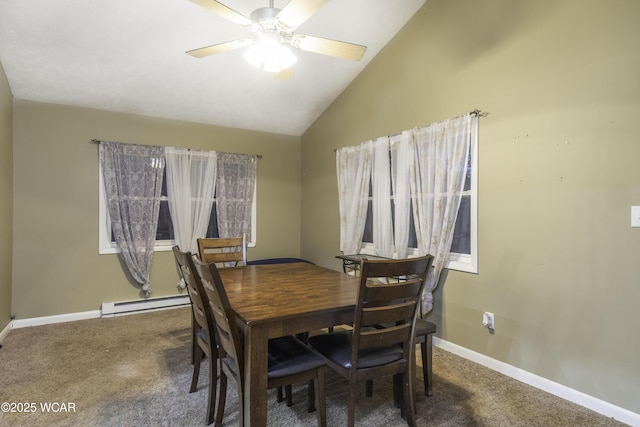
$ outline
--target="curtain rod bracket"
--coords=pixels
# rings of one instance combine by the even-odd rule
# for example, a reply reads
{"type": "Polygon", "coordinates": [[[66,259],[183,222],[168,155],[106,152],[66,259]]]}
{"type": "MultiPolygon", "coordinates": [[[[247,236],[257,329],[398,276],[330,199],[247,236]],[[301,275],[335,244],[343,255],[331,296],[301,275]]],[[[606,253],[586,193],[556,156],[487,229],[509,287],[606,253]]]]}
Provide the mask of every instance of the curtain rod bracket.
{"type": "Polygon", "coordinates": [[[490,114],[488,113],[490,112],[486,112],[478,109],[475,109],[469,113],[472,115],[475,115],[481,117],[485,117],[490,114]]]}

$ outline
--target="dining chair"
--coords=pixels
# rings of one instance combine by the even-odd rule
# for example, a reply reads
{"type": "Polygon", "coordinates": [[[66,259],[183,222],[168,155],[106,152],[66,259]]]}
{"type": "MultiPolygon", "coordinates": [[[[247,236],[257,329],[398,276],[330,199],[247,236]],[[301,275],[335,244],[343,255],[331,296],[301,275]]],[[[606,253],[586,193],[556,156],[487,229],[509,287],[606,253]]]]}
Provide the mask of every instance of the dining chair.
{"type": "Polygon", "coordinates": [[[425,283],[425,279],[434,258],[430,255],[421,257],[399,260],[362,260],[360,267],[360,280],[352,330],[316,335],[309,338],[309,343],[312,348],[326,359],[326,363],[349,382],[348,418],[347,425],[353,427],[355,420],[355,404],[357,393],[357,383],[385,376],[393,376],[394,401],[401,403],[402,413],[410,427],[415,426],[415,406],[412,375],[415,364],[415,322],[420,299],[425,283]]]}
{"type": "MultiPolygon", "coordinates": [[[[238,397],[239,426],[243,425],[245,378],[246,373],[244,369],[244,348],[235,319],[235,313],[231,307],[221,278],[214,262],[207,263],[194,259],[195,267],[205,291],[213,317],[219,346],[220,365],[220,380],[215,425],[222,426],[227,388],[227,380],[230,379],[236,389],[238,397]]],[[[303,382],[314,382],[316,387],[309,387],[308,396],[308,410],[313,412],[315,397],[317,396],[318,425],[322,427],[326,427],[326,410],[324,386],[324,360],[306,347],[303,343],[292,336],[288,336],[268,340],[268,370],[268,388],[276,388],[303,382]]]]}
{"type": "Polygon", "coordinates": [[[201,238],[197,239],[199,253],[198,254],[200,260],[206,263],[215,262],[218,268],[241,266],[247,265],[247,246],[246,235],[244,232],[241,237],[217,238],[201,238]]]}
{"type": "MultiPolygon", "coordinates": [[[[416,343],[420,345],[420,351],[422,363],[422,369],[424,388],[424,392],[426,396],[432,396],[433,376],[432,372],[433,336],[437,330],[437,325],[422,318],[422,310],[420,310],[420,315],[416,321],[415,333],[416,343]]],[[[360,262],[363,258],[371,259],[370,256],[357,255],[359,256],[337,256],[336,258],[343,259],[343,270],[346,274],[348,270],[353,271],[354,275],[358,276],[359,272],[360,262]],[[356,266],[355,262],[356,258],[360,258],[356,266]]],[[[366,393],[367,397],[372,397],[373,391],[373,379],[366,382],[366,393]]]]}
{"type": "Polygon", "coordinates": [[[196,332],[193,336],[193,362],[194,366],[190,389],[190,393],[196,392],[201,362],[204,354],[208,360],[209,372],[208,401],[206,419],[208,424],[213,423],[216,395],[218,351],[214,333],[215,329],[213,317],[208,307],[208,300],[200,279],[195,270],[192,253],[181,251],[178,246],[173,246],[173,252],[190,297],[192,310],[192,320],[196,326],[196,332]]]}

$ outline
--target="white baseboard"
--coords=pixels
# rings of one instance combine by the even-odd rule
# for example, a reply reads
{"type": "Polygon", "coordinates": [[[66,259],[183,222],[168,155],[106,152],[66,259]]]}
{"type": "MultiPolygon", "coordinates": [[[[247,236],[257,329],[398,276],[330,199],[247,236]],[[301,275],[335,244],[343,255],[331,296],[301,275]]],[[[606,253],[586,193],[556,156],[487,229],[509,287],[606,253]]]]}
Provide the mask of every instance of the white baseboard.
{"type": "MultiPolygon", "coordinates": [[[[13,320],[12,325],[7,329],[36,326],[97,318],[104,317],[113,317],[117,315],[121,315],[134,314],[146,311],[151,311],[182,307],[190,304],[189,295],[175,295],[173,296],[153,298],[142,300],[138,300],[109,303],[102,303],[102,310],[97,310],[65,314],[13,320]]],[[[4,330],[0,336],[0,341],[9,332],[4,330]]]]}
{"type": "Polygon", "coordinates": [[[13,327],[12,324],[14,322],[9,322],[7,326],[1,331],[0,332],[0,343],[1,345],[4,339],[8,334],[12,328],[13,327]]]}
{"type": "Polygon", "coordinates": [[[570,388],[560,384],[489,357],[434,336],[432,344],[442,349],[479,364],[529,385],[547,392],[592,410],[606,416],[635,427],[640,427],[640,414],[635,413],[602,400],[570,388]]]}
{"type": "Polygon", "coordinates": [[[101,317],[101,310],[94,310],[92,311],[82,312],[65,314],[23,319],[17,319],[13,320],[13,328],[19,328],[59,323],[97,318],[101,317]]]}
{"type": "Polygon", "coordinates": [[[188,294],[180,294],[174,295],[160,297],[114,302],[106,302],[102,304],[101,310],[103,318],[104,317],[139,313],[146,311],[151,311],[159,309],[176,308],[189,305],[191,304],[190,298],[188,294]]]}

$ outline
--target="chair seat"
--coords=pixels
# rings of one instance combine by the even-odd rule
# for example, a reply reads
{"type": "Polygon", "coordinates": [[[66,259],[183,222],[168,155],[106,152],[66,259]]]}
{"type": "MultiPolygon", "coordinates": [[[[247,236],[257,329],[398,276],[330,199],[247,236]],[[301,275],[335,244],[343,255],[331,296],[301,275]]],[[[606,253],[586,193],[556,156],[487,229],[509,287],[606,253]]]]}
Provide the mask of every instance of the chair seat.
{"type": "Polygon", "coordinates": [[[324,360],[306,347],[299,341],[291,336],[279,338],[270,340],[268,344],[268,379],[274,379],[292,375],[310,370],[315,369],[325,364],[324,360]]]}
{"type": "MultiPolygon", "coordinates": [[[[351,332],[335,332],[314,336],[309,338],[309,342],[312,347],[328,359],[337,364],[347,369],[351,368],[351,362],[352,344],[350,338],[351,332]]],[[[401,346],[396,345],[379,349],[369,349],[360,351],[358,357],[358,368],[367,368],[382,365],[396,361],[403,357],[403,351],[401,346]]]]}
{"type": "Polygon", "coordinates": [[[427,335],[432,334],[436,332],[436,324],[423,319],[417,318],[415,325],[415,335],[418,337],[427,335]]]}
{"type": "MultiPolygon", "coordinates": [[[[268,379],[275,379],[293,375],[315,369],[324,365],[325,363],[321,357],[314,353],[297,340],[291,336],[269,340],[268,347],[268,379]]],[[[234,371],[236,370],[235,363],[232,358],[226,357],[222,362],[226,364],[234,371]]]]}

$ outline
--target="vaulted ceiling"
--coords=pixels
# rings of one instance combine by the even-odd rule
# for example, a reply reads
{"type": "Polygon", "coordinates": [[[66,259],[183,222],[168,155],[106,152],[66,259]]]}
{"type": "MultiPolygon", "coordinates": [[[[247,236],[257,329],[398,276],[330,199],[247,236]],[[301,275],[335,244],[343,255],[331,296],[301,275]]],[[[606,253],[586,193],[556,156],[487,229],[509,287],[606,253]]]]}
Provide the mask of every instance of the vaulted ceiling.
{"type": "MultiPolygon", "coordinates": [[[[244,59],[242,48],[198,59],[184,53],[188,50],[250,36],[246,29],[188,0],[3,0],[0,4],[0,59],[14,97],[18,99],[85,107],[292,135],[301,135],[352,81],[426,1],[418,0],[332,0],[295,30],[300,33],[365,45],[368,49],[359,62],[295,50],[298,61],[292,68],[292,75],[283,80],[249,65],[244,59]]],[[[220,0],[223,4],[248,17],[254,9],[269,6],[269,0],[220,0]]],[[[274,7],[283,9],[289,0],[274,0],[274,7]]]]}

